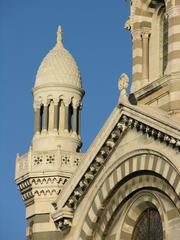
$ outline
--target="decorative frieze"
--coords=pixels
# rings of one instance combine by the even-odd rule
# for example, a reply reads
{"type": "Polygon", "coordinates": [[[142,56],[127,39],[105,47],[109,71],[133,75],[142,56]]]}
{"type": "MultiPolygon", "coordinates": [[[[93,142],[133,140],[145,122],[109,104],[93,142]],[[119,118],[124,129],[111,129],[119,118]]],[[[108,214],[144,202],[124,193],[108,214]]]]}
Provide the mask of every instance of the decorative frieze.
{"type": "Polygon", "coordinates": [[[80,163],[82,158],[83,154],[79,153],[70,153],[60,150],[58,147],[56,151],[32,152],[34,151],[30,148],[28,153],[21,157],[17,154],[16,169],[16,181],[26,206],[33,204],[36,198],[43,198],[44,196],[56,199],[59,194],[71,175],[75,170],[80,163]],[[41,175],[46,171],[46,177],[41,175]],[[64,170],[67,174],[65,175],[61,174],[64,170]]]}
{"type": "Polygon", "coordinates": [[[68,167],[68,169],[72,172],[74,172],[78,165],[79,165],[84,154],[80,153],[72,153],[59,150],[59,149],[55,151],[33,152],[30,148],[29,152],[21,157],[17,154],[16,169],[16,179],[17,179],[28,173],[33,171],[37,172],[41,171],[40,172],[44,171],[44,169],[59,171],[63,169],[68,167]]]}
{"type": "Polygon", "coordinates": [[[62,188],[67,182],[69,178],[65,177],[55,176],[51,176],[53,177],[33,177],[23,181],[20,183],[18,185],[22,195],[23,200],[25,201],[25,205],[27,206],[32,204],[34,200],[34,198],[46,196],[50,196],[49,197],[53,196],[57,197],[59,194],[62,188]]]}

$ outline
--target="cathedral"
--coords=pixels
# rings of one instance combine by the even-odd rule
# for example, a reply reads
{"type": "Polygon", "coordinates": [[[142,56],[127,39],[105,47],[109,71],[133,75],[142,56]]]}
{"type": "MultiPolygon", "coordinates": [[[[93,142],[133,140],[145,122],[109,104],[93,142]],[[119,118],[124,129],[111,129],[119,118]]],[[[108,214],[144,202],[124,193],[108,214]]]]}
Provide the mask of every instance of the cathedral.
{"type": "Polygon", "coordinates": [[[120,95],[116,105],[104,125],[86,152],[81,152],[80,119],[84,91],[81,80],[79,69],[75,60],[71,54],[63,45],[61,27],[58,27],[56,44],[48,53],[41,63],[37,73],[33,90],[34,102],[34,132],[32,143],[27,153],[22,156],[17,155],[16,162],[16,183],[21,193],[25,205],[27,222],[26,235],[27,240],[143,240],[180,240],[180,234],[180,0],[130,0],[130,15],[124,26],[132,37],[132,81],[131,94],[126,93],[129,83],[129,77],[124,73],[120,76],[118,84],[120,95]]]}

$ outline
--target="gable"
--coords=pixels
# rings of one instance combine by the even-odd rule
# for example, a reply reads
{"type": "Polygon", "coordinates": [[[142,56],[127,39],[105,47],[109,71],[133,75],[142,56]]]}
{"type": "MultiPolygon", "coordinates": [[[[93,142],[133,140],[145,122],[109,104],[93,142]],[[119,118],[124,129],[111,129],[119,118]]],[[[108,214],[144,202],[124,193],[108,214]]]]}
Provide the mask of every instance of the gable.
{"type": "MultiPolygon", "coordinates": [[[[134,145],[139,145],[140,141],[147,147],[147,144],[153,144],[153,149],[155,145],[159,146],[164,146],[164,149],[170,148],[172,152],[176,153],[180,151],[180,138],[179,129],[177,126],[177,122],[170,120],[163,112],[157,117],[151,108],[147,107],[142,108],[133,106],[128,104],[124,104],[115,108],[113,112],[89,149],[84,160],[82,162],[77,171],[66,186],[66,191],[63,191],[55,203],[56,211],[53,215],[55,222],[58,222],[61,231],[71,224],[71,220],[73,217],[73,213],[84,197],[90,187],[101,172],[105,165],[111,165],[113,161],[116,162],[116,155],[125,150],[125,146],[131,139],[133,146],[133,140],[135,143],[134,145]]],[[[140,148],[144,148],[143,147],[140,143],[140,148]]]]}

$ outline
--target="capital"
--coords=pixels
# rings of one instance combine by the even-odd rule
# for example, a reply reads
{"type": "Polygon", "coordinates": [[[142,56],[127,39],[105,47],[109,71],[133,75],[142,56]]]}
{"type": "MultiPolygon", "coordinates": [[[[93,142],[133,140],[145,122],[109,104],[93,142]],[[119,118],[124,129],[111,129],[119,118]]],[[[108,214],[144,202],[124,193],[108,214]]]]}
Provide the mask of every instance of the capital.
{"type": "Polygon", "coordinates": [[[149,39],[151,32],[149,28],[142,28],[141,35],[142,39],[149,39]]]}
{"type": "Polygon", "coordinates": [[[81,102],[77,99],[73,98],[72,103],[73,108],[76,109],[79,107],[80,103],[81,102]]]}
{"type": "Polygon", "coordinates": [[[132,33],[133,40],[140,39],[141,39],[141,31],[139,30],[133,30],[132,33]]]}
{"type": "Polygon", "coordinates": [[[69,98],[64,98],[63,101],[64,105],[67,107],[70,105],[71,101],[71,99],[69,98]]]}
{"type": "Polygon", "coordinates": [[[55,98],[54,100],[53,98],[54,105],[58,105],[59,103],[59,98],[55,98]]]}
{"type": "Polygon", "coordinates": [[[42,103],[40,102],[34,102],[33,106],[34,110],[35,111],[36,111],[41,108],[42,103]]]}

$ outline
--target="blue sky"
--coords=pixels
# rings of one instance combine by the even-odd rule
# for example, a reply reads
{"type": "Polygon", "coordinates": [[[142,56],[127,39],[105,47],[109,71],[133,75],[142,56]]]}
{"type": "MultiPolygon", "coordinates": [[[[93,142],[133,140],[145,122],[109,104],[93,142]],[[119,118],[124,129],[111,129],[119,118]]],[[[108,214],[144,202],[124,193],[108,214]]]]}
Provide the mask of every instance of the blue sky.
{"type": "Polygon", "coordinates": [[[122,28],[129,15],[129,3],[123,0],[75,0],[0,0],[0,72],[1,92],[0,97],[1,107],[0,130],[0,151],[1,155],[0,178],[0,209],[1,213],[0,220],[0,239],[5,240],[21,240],[25,239],[25,209],[14,180],[15,164],[16,153],[24,154],[27,151],[31,142],[33,131],[33,98],[31,92],[35,80],[35,76],[42,59],[55,44],[57,27],[60,23],[62,25],[64,45],[70,51],[77,61],[78,65],[80,69],[84,88],[86,92],[83,102],[81,133],[83,144],[83,151],[86,150],[94,138],[117,103],[119,94],[117,86],[117,82],[121,73],[126,72],[131,78],[131,37],[129,32],[122,28]]]}

